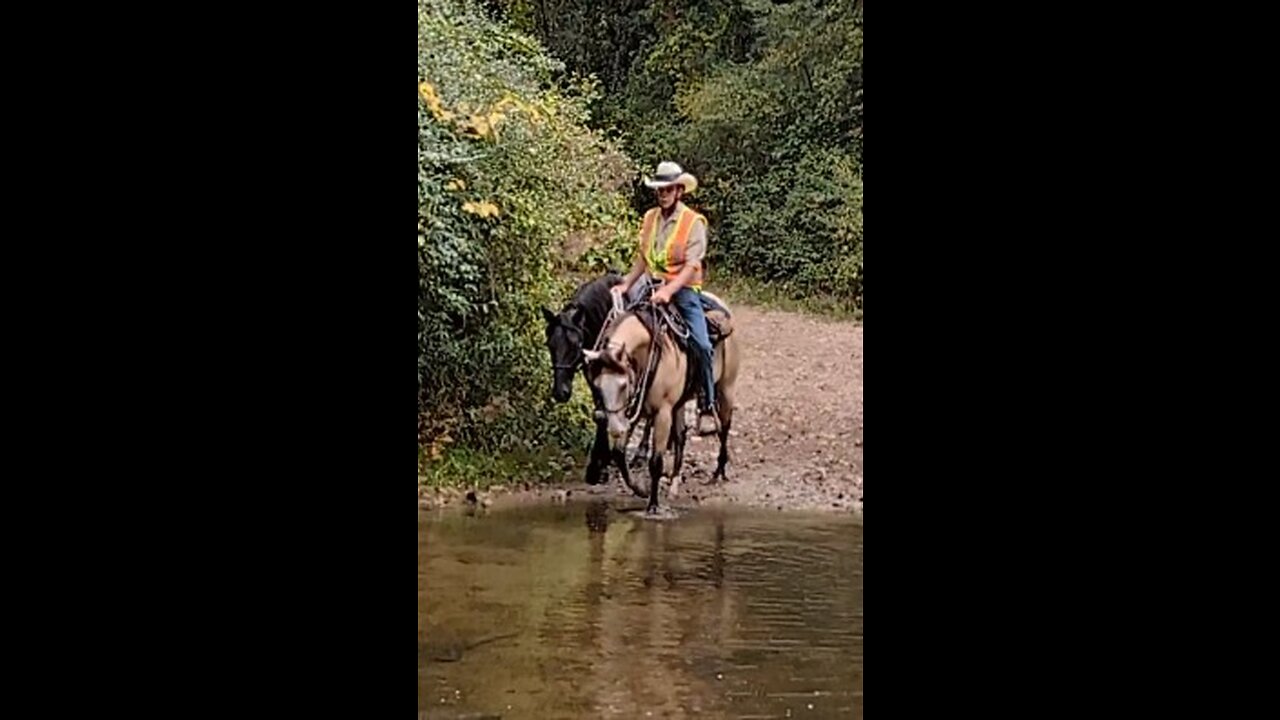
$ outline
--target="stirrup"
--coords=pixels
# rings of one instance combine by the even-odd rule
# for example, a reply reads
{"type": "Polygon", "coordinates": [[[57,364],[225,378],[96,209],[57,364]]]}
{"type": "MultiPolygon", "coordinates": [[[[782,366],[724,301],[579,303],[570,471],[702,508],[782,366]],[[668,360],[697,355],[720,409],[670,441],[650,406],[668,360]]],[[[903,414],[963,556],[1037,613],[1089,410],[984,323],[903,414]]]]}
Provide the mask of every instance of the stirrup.
{"type": "Polygon", "coordinates": [[[705,436],[718,434],[720,430],[720,424],[719,419],[713,410],[708,409],[704,411],[699,411],[696,423],[696,427],[697,433],[701,436],[705,436]],[[711,421],[710,429],[703,429],[703,420],[710,417],[711,421]]]}

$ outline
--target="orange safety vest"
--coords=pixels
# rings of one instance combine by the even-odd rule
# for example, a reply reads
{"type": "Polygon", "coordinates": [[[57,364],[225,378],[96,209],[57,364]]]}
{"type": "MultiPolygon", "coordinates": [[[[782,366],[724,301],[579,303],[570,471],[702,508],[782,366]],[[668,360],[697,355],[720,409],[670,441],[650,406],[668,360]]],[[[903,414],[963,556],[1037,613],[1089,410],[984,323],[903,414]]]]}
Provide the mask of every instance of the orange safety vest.
{"type": "MultiPolygon", "coordinates": [[[[675,228],[660,253],[654,253],[661,209],[654,208],[645,213],[640,236],[640,251],[653,275],[669,281],[674,280],[684,268],[688,241],[694,223],[698,221],[706,222],[705,217],[685,206],[677,219],[675,228]]],[[[687,287],[700,291],[703,280],[703,268],[700,262],[694,264],[694,273],[687,287]]]]}

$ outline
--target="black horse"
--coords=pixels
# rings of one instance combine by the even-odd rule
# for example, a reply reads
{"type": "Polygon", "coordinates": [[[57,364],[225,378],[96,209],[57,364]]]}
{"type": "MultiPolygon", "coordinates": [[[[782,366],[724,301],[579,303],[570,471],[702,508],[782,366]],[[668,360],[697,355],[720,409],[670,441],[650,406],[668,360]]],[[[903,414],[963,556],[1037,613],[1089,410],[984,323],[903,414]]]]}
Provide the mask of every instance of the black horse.
{"type": "MultiPolygon", "coordinates": [[[[556,402],[565,403],[571,398],[574,372],[582,367],[585,374],[583,351],[594,347],[613,304],[610,289],[624,281],[614,270],[601,277],[581,285],[558,315],[545,308],[543,312],[546,323],[546,335],[553,368],[552,396],[556,402]]],[[[586,478],[587,484],[598,484],[607,480],[602,473],[610,461],[626,462],[622,452],[616,458],[610,454],[605,421],[597,412],[595,438],[591,449],[586,478]]],[[[598,392],[592,387],[594,404],[598,412],[602,406],[598,392]]]]}

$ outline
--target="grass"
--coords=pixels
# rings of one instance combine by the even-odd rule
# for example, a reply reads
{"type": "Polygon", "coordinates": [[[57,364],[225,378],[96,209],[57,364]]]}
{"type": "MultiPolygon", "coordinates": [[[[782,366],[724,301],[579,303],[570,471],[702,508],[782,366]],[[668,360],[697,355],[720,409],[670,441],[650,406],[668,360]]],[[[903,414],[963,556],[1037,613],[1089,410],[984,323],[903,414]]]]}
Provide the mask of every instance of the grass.
{"type": "MultiPolygon", "coordinates": [[[[451,487],[485,489],[492,486],[526,481],[543,483],[561,480],[564,475],[566,458],[562,450],[529,453],[495,454],[472,451],[464,448],[450,448],[433,460],[427,460],[419,449],[419,486],[436,487],[451,487]]],[[[575,469],[578,463],[573,459],[575,469]]]]}
{"type": "Polygon", "coordinates": [[[795,290],[773,283],[767,283],[750,278],[727,276],[719,276],[706,288],[711,292],[721,296],[730,302],[777,310],[808,313],[840,320],[862,321],[864,312],[849,301],[827,295],[798,296],[795,290]]]}

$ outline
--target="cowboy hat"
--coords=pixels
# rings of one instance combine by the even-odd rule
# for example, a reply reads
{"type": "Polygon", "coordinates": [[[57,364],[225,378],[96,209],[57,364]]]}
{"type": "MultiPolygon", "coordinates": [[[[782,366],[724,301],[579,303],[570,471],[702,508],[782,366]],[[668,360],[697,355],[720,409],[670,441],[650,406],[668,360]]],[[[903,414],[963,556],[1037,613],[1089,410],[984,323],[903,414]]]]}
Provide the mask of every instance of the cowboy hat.
{"type": "Polygon", "coordinates": [[[697,189],[697,181],[696,177],[684,171],[678,164],[668,161],[659,162],[653,178],[644,178],[644,184],[651,189],[656,189],[678,184],[682,185],[686,194],[692,194],[697,189]]]}

